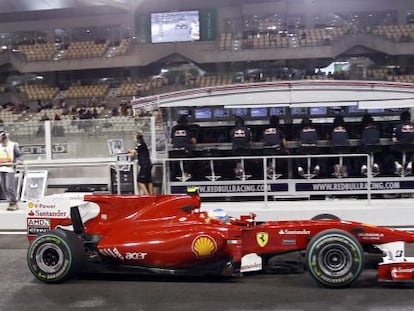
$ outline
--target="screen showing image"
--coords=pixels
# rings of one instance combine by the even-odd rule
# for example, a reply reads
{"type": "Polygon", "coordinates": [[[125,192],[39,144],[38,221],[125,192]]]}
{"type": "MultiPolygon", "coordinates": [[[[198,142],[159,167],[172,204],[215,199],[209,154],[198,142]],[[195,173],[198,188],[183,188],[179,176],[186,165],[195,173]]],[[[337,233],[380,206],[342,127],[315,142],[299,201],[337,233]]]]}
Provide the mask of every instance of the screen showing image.
{"type": "Polygon", "coordinates": [[[273,107],[271,108],[270,109],[270,115],[280,116],[285,114],[285,108],[283,107],[273,107]]]}
{"type": "Polygon", "coordinates": [[[358,106],[349,106],[348,109],[348,113],[360,113],[363,112],[358,109],[358,106]]]}
{"type": "Polygon", "coordinates": [[[210,108],[196,108],[194,112],[194,115],[195,119],[208,119],[212,117],[212,112],[210,108]]]}
{"type": "Polygon", "coordinates": [[[384,112],[399,113],[405,110],[405,108],[386,108],[385,107],[384,112]]]}
{"type": "Polygon", "coordinates": [[[310,114],[313,115],[326,115],[327,113],[327,107],[311,107],[310,110],[310,114]]]}
{"type": "Polygon", "coordinates": [[[228,118],[228,111],[226,109],[222,108],[215,108],[213,114],[214,114],[214,118],[228,118]]]}
{"type": "Polygon", "coordinates": [[[177,109],[176,112],[177,116],[179,116],[183,115],[188,116],[190,115],[190,111],[187,109],[177,109]]]}
{"type": "Polygon", "coordinates": [[[306,115],[307,111],[305,107],[293,107],[295,108],[291,108],[291,114],[294,115],[306,115]]]}
{"type": "Polygon", "coordinates": [[[233,111],[233,116],[238,116],[243,117],[247,116],[247,108],[233,108],[232,113],[233,111]]]}
{"type": "Polygon", "coordinates": [[[374,108],[376,109],[367,109],[367,112],[370,113],[383,113],[384,111],[384,109],[374,108]]]}
{"type": "Polygon", "coordinates": [[[267,108],[250,108],[250,117],[256,118],[257,117],[267,117],[267,108]]]}
{"type": "Polygon", "coordinates": [[[328,110],[328,114],[335,115],[342,114],[344,112],[344,108],[340,106],[336,106],[334,107],[329,107],[328,110]]]}
{"type": "Polygon", "coordinates": [[[177,12],[173,12],[151,13],[151,42],[154,43],[177,42],[190,41],[196,41],[200,39],[199,11],[181,11],[177,12]]]}

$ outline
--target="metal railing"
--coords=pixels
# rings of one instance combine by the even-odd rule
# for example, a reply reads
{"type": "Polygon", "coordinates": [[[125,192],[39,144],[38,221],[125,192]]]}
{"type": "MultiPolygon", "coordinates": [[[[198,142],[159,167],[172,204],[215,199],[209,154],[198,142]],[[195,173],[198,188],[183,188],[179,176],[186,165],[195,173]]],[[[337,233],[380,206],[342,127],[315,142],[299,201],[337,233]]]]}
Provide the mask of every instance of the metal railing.
{"type": "MultiPolygon", "coordinates": [[[[266,203],[270,197],[287,194],[287,196],[301,198],[303,194],[314,195],[352,195],[361,194],[365,195],[369,205],[373,193],[380,193],[383,189],[375,184],[376,182],[385,183],[395,183],[402,178],[412,179],[412,177],[401,176],[385,177],[374,176],[371,165],[373,160],[370,154],[351,153],[347,154],[294,155],[262,156],[201,157],[177,158],[170,158],[163,160],[163,191],[167,193],[183,192],[186,187],[199,187],[200,197],[241,196],[261,196],[266,203]],[[367,164],[367,174],[347,177],[343,175],[316,176],[311,172],[310,168],[306,168],[303,177],[297,176],[293,169],[293,164],[298,160],[305,160],[307,167],[313,160],[329,161],[336,158],[339,164],[346,162],[346,159],[360,159],[361,163],[367,164]],[[230,178],[223,178],[217,168],[219,162],[223,166],[233,165],[239,161],[242,165],[242,171],[240,175],[230,178]],[[183,170],[186,164],[193,167],[207,166],[207,175],[189,176],[183,170]],[[283,177],[276,169],[278,161],[284,162],[285,171],[283,177]],[[178,169],[179,176],[172,176],[171,168],[175,165],[178,169]],[[315,185],[325,184],[325,190],[321,186],[319,191],[315,185]],[[269,162],[273,167],[272,172],[268,172],[269,162]],[[248,174],[249,169],[254,171],[254,177],[248,174]],[[251,164],[255,167],[247,167],[251,164]]],[[[404,189],[391,187],[383,191],[388,193],[414,192],[414,187],[404,189]]]]}

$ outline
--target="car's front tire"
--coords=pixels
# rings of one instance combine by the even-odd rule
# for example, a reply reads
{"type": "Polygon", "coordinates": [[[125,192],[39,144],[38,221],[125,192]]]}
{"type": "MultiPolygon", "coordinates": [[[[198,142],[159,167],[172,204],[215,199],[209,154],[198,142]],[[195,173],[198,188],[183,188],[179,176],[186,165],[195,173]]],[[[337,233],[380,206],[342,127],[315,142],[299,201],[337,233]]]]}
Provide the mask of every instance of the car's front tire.
{"type": "Polygon", "coordinates": [[[329,229],[319,233],[311,239],[306,251],[306,265],[309,272],[314,279],[319,283],[327,287],[334,288],[346,287],[356,280],[361,273],[364,266],[364,253],[359,241],[346,231],[334,229],[329,229]]]}
{"type": "Polygon", "coordinates": [[[38,279],[47,283],[59,283],[70,279],[77,275],[81,270],[85,261],[85,252],[82,240],[73,232],[59,229],[55,229],[41,235],[31,242],[27,254],[27,260],[29,268],[33,275],[38,279]]]}

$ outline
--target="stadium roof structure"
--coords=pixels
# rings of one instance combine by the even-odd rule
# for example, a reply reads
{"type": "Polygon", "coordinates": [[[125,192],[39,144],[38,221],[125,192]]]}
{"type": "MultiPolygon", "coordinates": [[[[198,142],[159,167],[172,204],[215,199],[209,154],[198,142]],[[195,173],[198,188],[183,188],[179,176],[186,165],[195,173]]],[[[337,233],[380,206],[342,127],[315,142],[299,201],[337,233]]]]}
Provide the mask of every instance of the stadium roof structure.
{"type": "MultiPolygon", "coordinates": [[[[0,0],[0,16],[5,15],[28,12],[29,13],[51,11],[65,10],[69,12],[74,10],[81,11],[86,9],[88,12],[90,9],[99,10],[104,9],[111,10],[130,11],[135,9],[139,6],[145,5],[154,6],[174,6],[174,1],[162,1],[136,0],[0,0]]],[[[254,3],[259,0],[214,0],[212,5],[218,5],[223,3],[232,4],[254,3]]],[[[184,1],[177,1],[177,5],[181,5],[184,3],[193,3],[194,5],[203,3],[203,0],[186,0],[184,1]]],[[[260,0],[260,2],[273,2],[290,1],[292,0],[260,0]]],[[[301,0],[304,1],[313,1],[311,0],[301,0]]]]}
{"type": "Polygon", "coordinates": [[[34,0],[2,0],[0,3],[0,13],[24,12],[29,11],[55,10],[62,9],[93,7],[105,6],[117,8],[127,10],[129,10],[134,3],[139,2],[134,0],[34,0]]]}
{"type": "Polygon", "coordinates": [[[108,13],[123,13],[134,10],[140,4],[144,2],[144,0],[0,0],[0,20],[3,22],[12,22],[45,18],[49,17],[74,16],[108,13]]]}

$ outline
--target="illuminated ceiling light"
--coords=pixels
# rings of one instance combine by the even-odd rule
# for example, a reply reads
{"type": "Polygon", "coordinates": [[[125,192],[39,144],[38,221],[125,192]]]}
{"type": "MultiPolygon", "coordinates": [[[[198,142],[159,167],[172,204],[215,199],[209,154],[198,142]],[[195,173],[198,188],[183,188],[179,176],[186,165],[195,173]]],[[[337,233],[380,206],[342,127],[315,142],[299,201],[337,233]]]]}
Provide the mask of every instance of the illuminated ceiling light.
{"type": "Polygon", "coordinates": [[[275,107],[289,107],[289,104],[287,103],[274,103],[270,104],[268,103],[266,104],[256,104],[242,105],[238,104],[232,105],[231,104],[225,105],[224,106],[225,109],[232,108],[256,108],[275,107]]]}
{"type": "Polygon", "coordinates": [[[348,106],[353,106],[357,104],[357,102],[353,100],[349,100],[351,101],[322,101],[316,102],[296,103],[291,103],[290,106],[292,108],[297,108],[304,107],[302,108],[309,107],[329,107],[348,106]]]}

